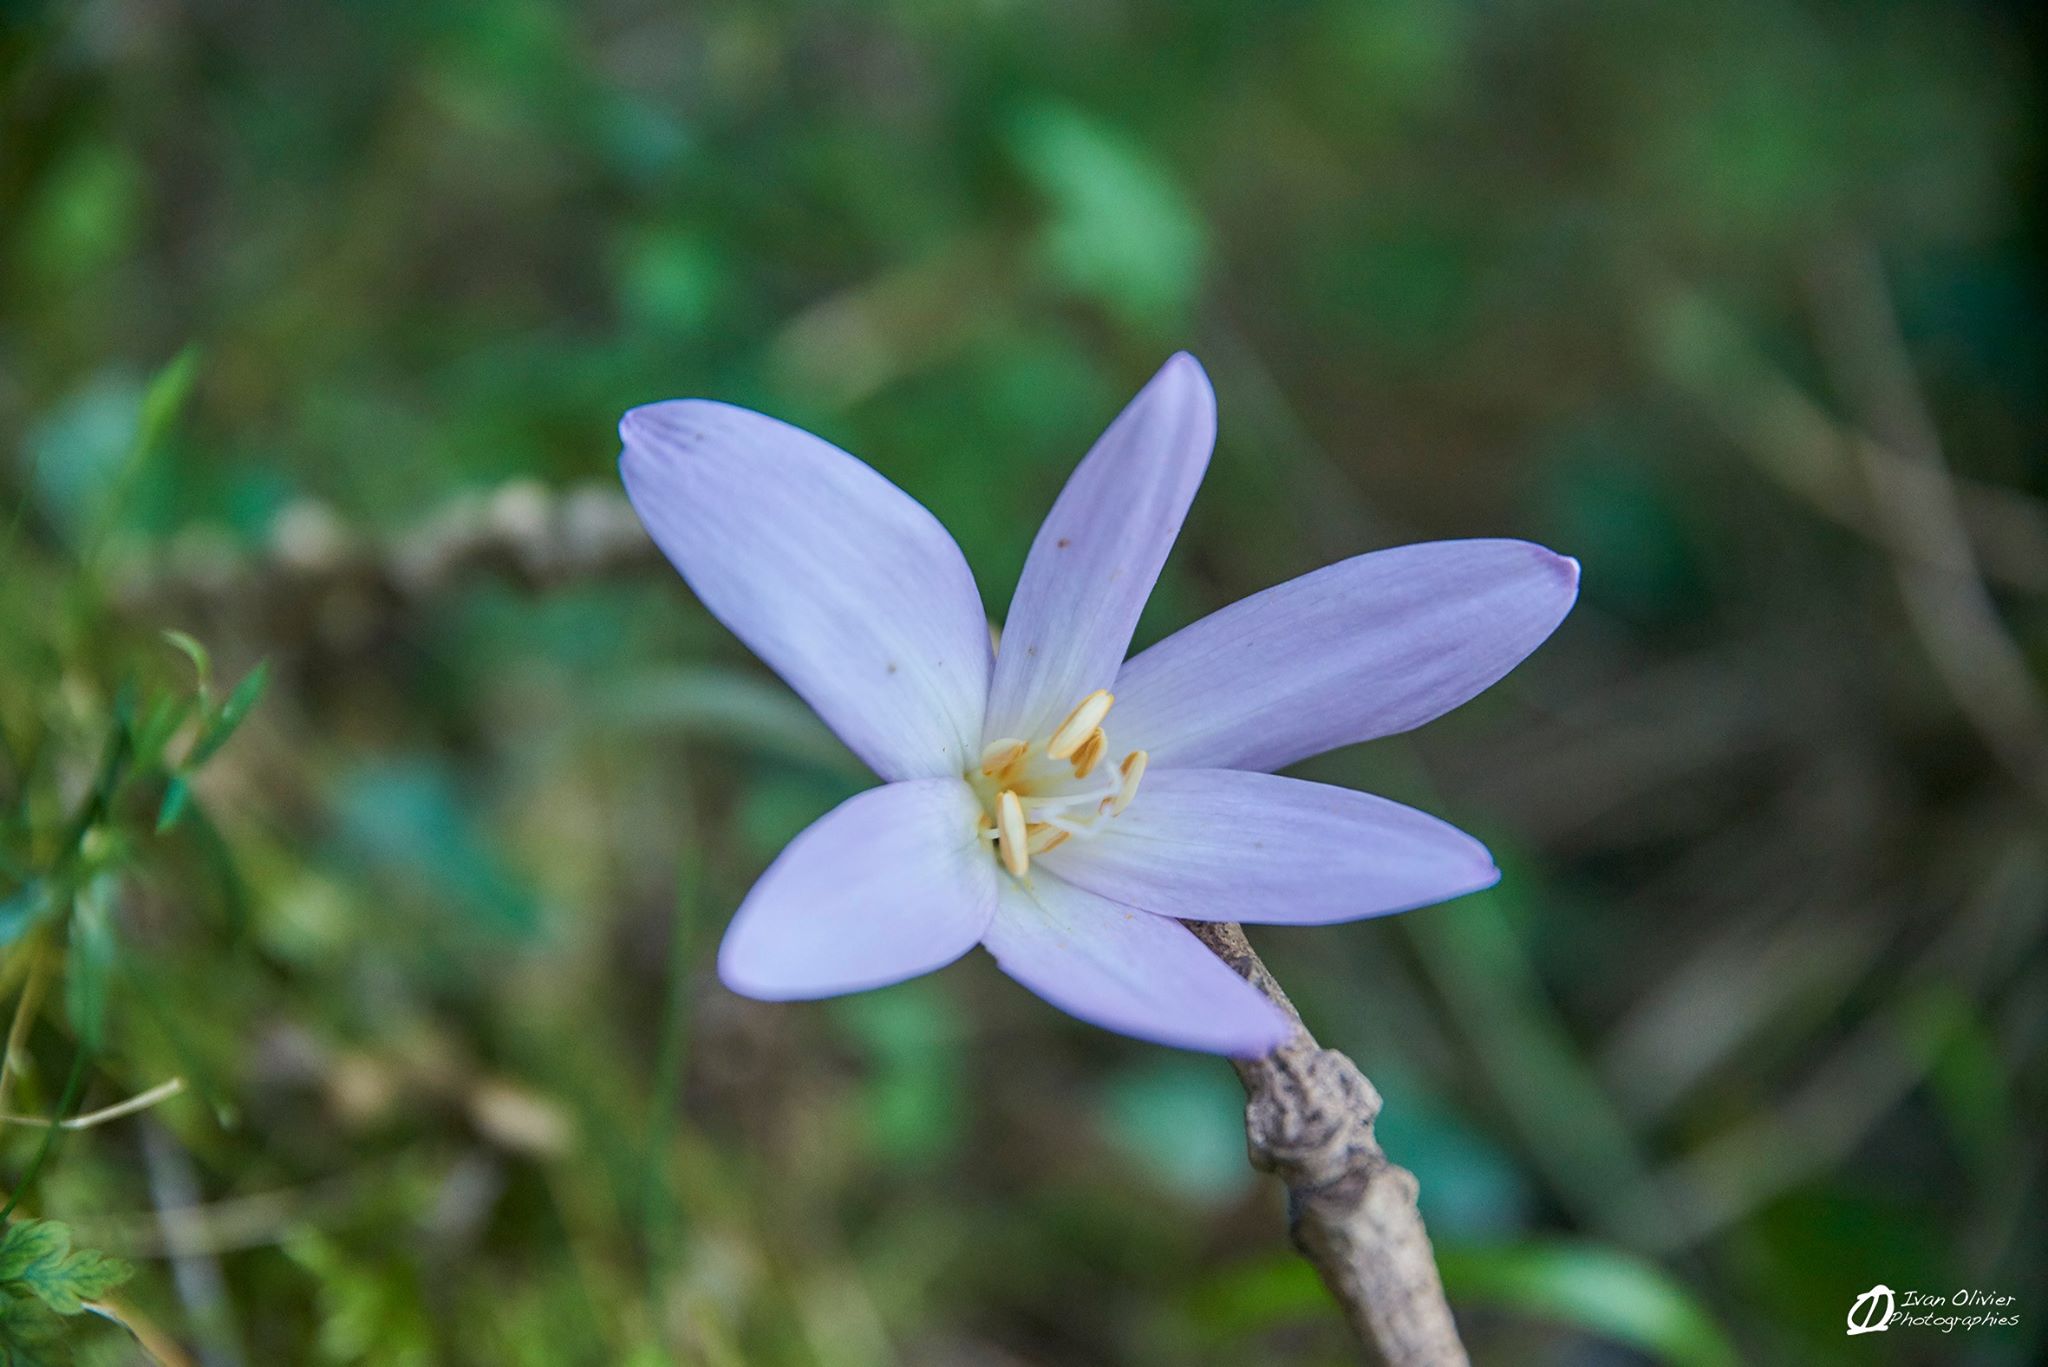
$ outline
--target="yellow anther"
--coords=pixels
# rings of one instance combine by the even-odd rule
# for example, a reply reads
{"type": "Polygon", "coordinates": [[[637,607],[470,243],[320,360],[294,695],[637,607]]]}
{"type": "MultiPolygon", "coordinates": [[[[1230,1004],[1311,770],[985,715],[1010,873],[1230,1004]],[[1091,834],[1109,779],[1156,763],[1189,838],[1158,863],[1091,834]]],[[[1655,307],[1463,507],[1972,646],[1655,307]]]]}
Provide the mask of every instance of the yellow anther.
{"type": "Polygon", "coordinates": [[[1015,792],[1005,788],[999,796],[997,806],[997,823],[1000,855],[1007,870],[1015,877],[1022,878],[1028,870],[1029,862],[1028,839],[1021,801],[1015,792]]]}
{"type": "Polygon", "coordinates": [[[1047,823],[1034,823],[1027,828],[1028,832],[1026,844],[1028,853],[1035,856],[1055,848],[1069,838],[1069,832],[1047,823]]]}
{"type": "Polygon", "coordinates": [[[1100,725],[1108,713],[1114,701],[1113,695],[1107,690],[1099,689],[1083,698],[1052,736],[1047,748],[1048,757],[1056,760],[1065,759],[1074,754],[1100,725]]]}
{"type": "Polygon", "coordinates": [[[1120,814],[1130,803],[1135,796],[1148,762],[1148,753],[1141,749],[1132,751],[1120,764],[1121,782],[1118,793],[1110,800],[1109,811],[1111,815],[1120,814]]]}
{"type": "Polygon", "coordinates": [[[1024,755],[1028,749],[1026,741],[1011,739],[999,739],[986,746],[981,755],[980,768],[983,775],[992,777],[998,774],[1024,755]]]}
{"type": "Polygon", "coordinates": [[[1099,725],[1075,752],[1072,758],[1073,773],[1077,779],[1085,779],[1094,769],[1106,751],[1106,735],[1099,725]]]}

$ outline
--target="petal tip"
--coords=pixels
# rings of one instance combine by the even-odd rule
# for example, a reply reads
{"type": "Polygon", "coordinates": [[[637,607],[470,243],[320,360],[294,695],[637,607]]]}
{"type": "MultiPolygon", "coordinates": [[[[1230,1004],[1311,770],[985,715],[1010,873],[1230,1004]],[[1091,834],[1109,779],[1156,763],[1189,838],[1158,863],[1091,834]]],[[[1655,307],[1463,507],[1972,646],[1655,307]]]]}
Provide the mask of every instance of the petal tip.
{"type": "Polygon", "coordinates": [[[1551,553],[1555,556],[1556,568],[1570,589],[1575,593],[1580,583],[1582,570],[1581,562],[1573,557],[1551,553]]]}
{"type": "Polygon", "coordinates": [[[1248,1023],[1239,1038],[1218,1048],[1216,1052],[1241,1060],[1251,1060],[1265,1057],[1290,1041],[1296,1033],[1295,1023],[1283,1012],[1269,1003],[1269,1017],[1254,1024],[1248,1023]]]}
{"type": "Polygon", "coordinates": [[[627,410],[619,420],[618,429],[621,440],[631,446],[635,443],[649,439],[656,434],[662,425],[661,416],[663,412],[684,401],[668,400],[637,405],[627,410]]]}
{"type": "Polygon", "coordinates": [[[727,989],[740,996],[759,1001],[775,1001],[788,999],[788,993],[777,991],[763,980],[753,977],[741,964],[742,953],[735,950],[733,934],[729,930],[717,955],[716,974],[719,980],[727,989]]]}
{"type": "Polygon", "coordinates": [[[1189,396],[1213,411],[1216,402],[1213,387],[1204,367],[1192,353],[1183,350],[1175,353],[1161,366],[1146,387],[1170,387],[1187,392],[1189,396]]]}
{"type": "Polygon", "coordinates": [[[1537,553],[1542,563],[1556,578],[1561,589],[1570,597],[1575,598],[1580,585],[1582,570],[1581,562],[1572,556],[1564,555],[1532,542],[1531,546],[1537,553]]]}

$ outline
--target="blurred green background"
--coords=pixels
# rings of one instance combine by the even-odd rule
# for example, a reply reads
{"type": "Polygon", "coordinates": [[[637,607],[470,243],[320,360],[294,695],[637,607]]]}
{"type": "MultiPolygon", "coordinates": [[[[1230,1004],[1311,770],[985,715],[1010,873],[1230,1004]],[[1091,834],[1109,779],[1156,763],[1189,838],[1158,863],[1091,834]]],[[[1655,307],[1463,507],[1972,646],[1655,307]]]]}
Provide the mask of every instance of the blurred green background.
{"type": "MultiPolygon", "coordinates": [[[[178,1078],[181,1094],[82,1130],[0,1129],[0,1188],[136,1272],[103,1303],[167,1362],[1056,1367],[1345,1363],[1354,1352],[1312,1273],[1288,1252],[1279,1191],[1244,1165],[1237,1082],[1222,1062],[1118,1040],[1044,1008],[977,957],[936,977],[830,1004],[764,1007],[719,988],[709,958],[736,900],[787,838],[865,780],[832,738],[712,620],[619,513],[613,422],[632,403],[701,394],[766,408],[863,455],[945,520],[999,605],[1067,468],[1167,353],[1193,349],[1221,394],[1213,470],[1139,634],[1141,644],[1248,592],[1366,548],[1440,536],[1525,535],[1583,559],[1585,596],[1557,637],[1499,689],[1420,734],[1325,757],[1302,772],[1429,806],[1487,839],[1507,873],[1498,891],[1393,920],[1254,937],[1315,1028],[1384,1089],[1386,1149],[1416,1173],[1455,1306],[1483,1363],[2037,1362],[2044,1347],[2048,541],[2040,164],[2041,23],[2029,6],[1904,0],[1360,0],[734,4],[6,2],[0,17],[0,1002],[12,1030],[0,1112],[87,1114],[178,1078]],[[1851,1300],[1872,1285],[2017,1294],[2019,1328],[1844,1337],[1851,1300]]],[[[0,1349],[21,1361],[131,1362],[134,1340],[102,1316],[59,1316],[1,1255],[0,1349]]]]}

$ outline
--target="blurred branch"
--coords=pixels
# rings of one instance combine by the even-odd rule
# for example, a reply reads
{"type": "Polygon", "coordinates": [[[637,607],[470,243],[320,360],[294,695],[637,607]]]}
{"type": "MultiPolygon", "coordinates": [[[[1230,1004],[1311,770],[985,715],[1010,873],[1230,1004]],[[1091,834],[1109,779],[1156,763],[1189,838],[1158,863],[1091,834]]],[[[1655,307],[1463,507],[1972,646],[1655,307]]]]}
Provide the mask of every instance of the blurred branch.
{"type": "MultiPolygon", "coordinates": [[[[1741,335],[1736,324],[1705,297],[1668,283],[1654,295],[1648,311],[1658,363],[1668,379],[1697,397],[1734,443],[1767,475],[1825,516],[1904,556],[1922,556],[1930,549],[1875,504],[1872,485],[1911,483],[1917,476],[1914,460],[1885,441],[1838,421],[1741,335]]],[[[1961,478],[1949,479],[1953,519],[1989,577],[2009,587],[2048,593],[2048,504],[2019,491],[1961,478]]]]}
{"type": "Polygon", "coordinates": [[[1468,1361],[1442,1288],[1431,1245],[1416,1205],[1417,1183],[1411,1173],[1389,1162],[1373,1131],[1382,1098],[1353,1062],[1340,1052],[1319,1047],[1285,994],[1234,923],[1189,923],[1192,932],[1295,1022],[1294,1038],[1265,1057],[1234,1062],[1247,1093],[1246,1126],[1252,1164],[1279,1177],[1288,1187],[1291,1232],[1295,1245],[1315,1267],[1361,1340],[1389,1365],[1462,1364],[1468,1361]]]}
{"type": "Polygon", "coordinates": [[[200,1185],[190,1159],[174,1137],[151,1119],[140,1128],[144,1165],[171,1266],[173,1284],[199,1346],[199,1358],[205,1367],[240,1367],[246,1360],[232,1300],[218,1257],[200,1241],[190,1213],[200,1202],[200,1185]]]}
{"type": "Polygon", "coordinates": [[[1902,1026],[1905,1004],[1932,987],[1959,990],[1974,998],[1988,994],[1998,976],[2032,961],[2042,935],[2044,874],[2040,853],[2030,841],[2016,842],[1971,903],[1910,966],[1876,1012],[1811,1068],[1807,1080],[1756,1118],[1714,1137],[1660,1174],[1673,1202],[1670,1217],[1657,1232],[1656,1246],[1665,1252],[1695,1245],[1847,1155],[1922,1082],[1933,1062],[1927,1050],[1914,1051],[1902,1026]]]}
{"type": "Polygon", "coordinates": [[[368,593],[403,600],[429,597],[472,573],[494,573],[537,588],[653,565],[659,556],[622,494],[604,486],[587,486],[559,493],[531,480],[515,480],[486,494],[462,493],[414,527],[384,540],[362,536],[348,527],[324,504],[302,500],[278,512],[258,553],[246,555],[209,532],[188,533],[173,541],[167,553],[130,557],[114,575],[116,598],[129,604],[168,600],[212,605],[256,599],[296,600],[316,608],[327,601],[368,593]]]}
{"type": "Polygon", "coordinates": [[[46,1127],[54,1123],[64,1130],[84,1130],[146,1109],[183,1091],[186,1084],[182,1078],[175,1077],[126,1100],[89,1113],[53,1121],[47,1118],[0,1113],[0,1125],[17,1124],[35,1127],[46,1127]]]}
{"type": "Polygon", "coordinates": [[[1965,521],[1957,485],[1944,460],[1938,433],[1913,369],[1879,260],[1866,246],[1831,253],[1815,272],[1814,294],[1825,353],[1840,387],[1884,444],[1858,443],[1855,450],[1875,514],[1883,527],[1910,623],[1956,703],[1994,753],[2038,798],[2048,803],[2048,706],[1988,591],[1965,521]]]}
{"type": "Polygon", "coordinates": [[[1637,1134],[1592,1069],[1558,1003],[1527,953],[1500,893],[1473,897],[1401,922],[1510,1121],[1526,1139],[1532,1158],[1560,1201],[1582,1222],[1607,1236],[1637,1247],[1650,1243],[1666,1215],[1664,1195],[1653,1180],[1637,1134]]]}

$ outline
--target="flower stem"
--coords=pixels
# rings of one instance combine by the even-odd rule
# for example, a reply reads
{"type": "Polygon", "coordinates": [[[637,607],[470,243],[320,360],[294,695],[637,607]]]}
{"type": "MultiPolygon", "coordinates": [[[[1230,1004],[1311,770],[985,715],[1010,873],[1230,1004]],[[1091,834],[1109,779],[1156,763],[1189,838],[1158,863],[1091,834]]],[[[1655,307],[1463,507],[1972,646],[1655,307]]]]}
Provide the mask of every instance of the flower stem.
{"type": "Polygon", "coordinates": [[[1425,1228],[1416,1205],[1417,1184],[1413,1175],[1389,1161],[1373,1133],[1382,1098],[1349,1057],[1317,1045],[1284,992],[1235,924],[1187,922],[1188,928],[1232,968],[1293,1019],[1294,1037],[1263,1058],[1233,1061],[1247,1094],[1246,1127],[1252,1165],[1279,1177],[1288,1187],[1291,1235],[1296,1248],[1309,1260],[1374,1358],[1397,1367],[1433,1367],[1469,1363],[1448,1305],[1425,1228]]]}

